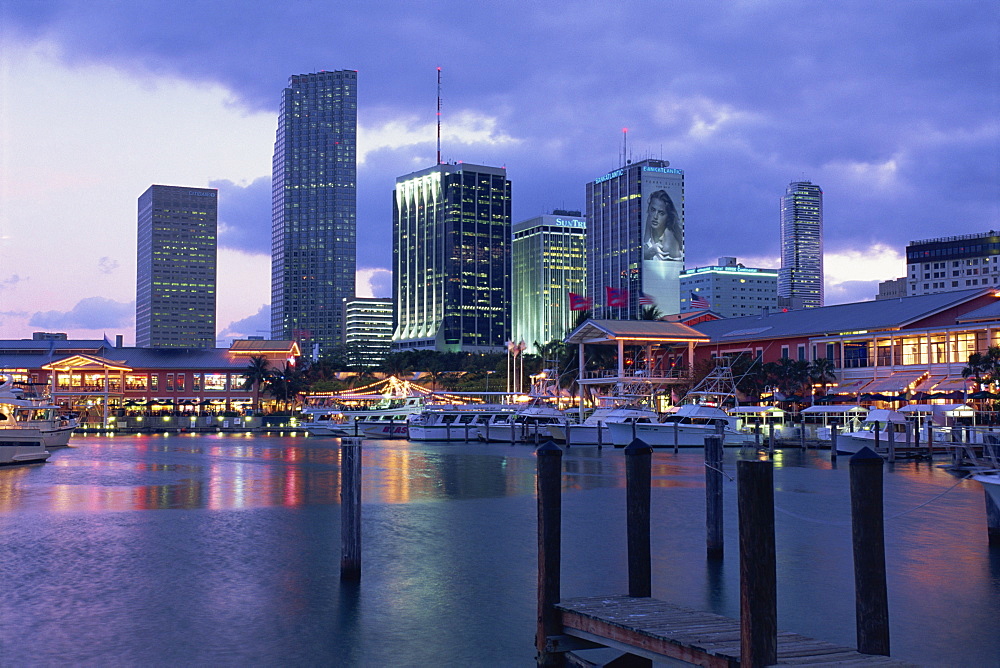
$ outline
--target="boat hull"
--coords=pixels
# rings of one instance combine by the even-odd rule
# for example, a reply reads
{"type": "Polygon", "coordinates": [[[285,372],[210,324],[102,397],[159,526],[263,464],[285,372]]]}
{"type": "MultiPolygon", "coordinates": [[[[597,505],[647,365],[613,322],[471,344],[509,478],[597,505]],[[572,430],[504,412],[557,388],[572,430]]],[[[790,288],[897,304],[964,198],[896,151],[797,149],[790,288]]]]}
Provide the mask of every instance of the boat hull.
{"type": "Polygon", "coordinates": [[[991,474],[981,474],[972,476],[973,479],[981,483],[984,489],[993,501],[996,506],[1000,508],[1000,473],[995,473],[991,474]]]}
{"type": "Polygon", "coordinates": [[[573,424],[575,425],[553,425],[549,427],[550,434],[553,440],[567,443],[567,434],[571,445],[587,445],[608,444],[612,443],[609,429],[607,424],[602,425],[599,430],[598,425],[573,424]]]}
{"type": "MultiPolygon", "coordinates": [[[[615,447],[626,447],[635,437],[651,447],[656,448],[678,447],[704,447],[704,439],[709,436],[717,435],[718,431],[712,426],[638,423],[634,425],[634,433],[632,423],[613,423],[608,425],[611,436],[611,440],[615,447]]],[[[727,430],[724,434],[723,446],[740,447],[754,443],[753,436],[727,430]]]]}
{"type": "Polygon", "coordinates": [[[409,437],[408,426],[404,423],[397,423],[393,424],[383,424],[365,425],[361,428],[365,438],[370,439],[405,439],[409,437]]]}
{"type": "Polygon", "coordinates": [[[45,446],[40,431],[32,429],[2,429],[0,433],[0,465],[10,465],[43,462],[49,458],[50,454],[45,446]]]}

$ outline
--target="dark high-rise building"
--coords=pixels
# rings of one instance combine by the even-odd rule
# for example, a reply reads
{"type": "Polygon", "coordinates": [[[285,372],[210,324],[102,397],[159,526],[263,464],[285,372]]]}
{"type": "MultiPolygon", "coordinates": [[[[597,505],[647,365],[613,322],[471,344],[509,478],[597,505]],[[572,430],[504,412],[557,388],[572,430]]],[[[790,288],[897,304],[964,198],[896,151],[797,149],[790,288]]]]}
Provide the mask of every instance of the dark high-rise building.
{"type": "Polygon", "coordinates": [[[615,170],[586,185],[587,245],[587,297],[594,301],[596,317],[615,319],[637,318],[643,294],[664,314],[680,313],[680,275],[685,258],[684,171],[670,167],[667,161],[648,159],[615,170]]]}
{"type": "Polygon", "coordinates": [[[357,72],[346,70],[293,75],[282,95],[273,161],[272,188],[272,277],[271,338],[298,341],[305,354],[344,342],[343,300],[354,298],[356,262],[356,188],[357,72]]]}
{"type": "Polygon", "coordinates": [[[391,299],[358,297],[345,303],[345,342],[347,346],[347,361],[353,368],[374,368],[384,362],[390,351],[393,330],[394,306],[391,299]]]}
{"type": "Polygon", "coordinates": [[[393,341],[393,350],[426,349],[453,352],[502,352],[510,335],[511,278],[510,273],[511,226],[511,185],[503,168],[464,164],[440,164],[397,179],[394,194],[393,266],[396,325],[393,341]]]}
{"type": "Polygon", "coordinates": [[[820,307],[824,305],[823,228],[823,193],[820,187],[808,181],[790,183],[781,201],[781,264],[778,277],[778,296],[787,299],[794,308],[820,307]]]}
{"type": "Polygon", "coordinates": [[[137,269],[136,298],[136,347],[215,348],[216,330],[217,189],[152,185],[138,199],[137,269]]]}

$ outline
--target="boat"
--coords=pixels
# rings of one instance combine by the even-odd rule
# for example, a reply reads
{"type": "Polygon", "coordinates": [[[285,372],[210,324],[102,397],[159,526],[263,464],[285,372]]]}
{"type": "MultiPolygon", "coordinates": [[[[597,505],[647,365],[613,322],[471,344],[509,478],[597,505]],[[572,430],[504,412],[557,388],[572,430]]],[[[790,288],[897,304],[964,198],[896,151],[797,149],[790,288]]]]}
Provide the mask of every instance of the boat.
{"type": "Polygon", "coordinates": [[[788,421],[788,415],[786,411],[775,406],[763,405],[748,405],[729,408],[726,412],[732,417],[736,418],[736,430],[756,440],[756,433],[759,427],[760,439],[766,439],[771,437],[773,431],[774,438],[785,440],[795,438],[798,434],[796,427],[788,421]]]}
{"type": "Polygon", "coordinates": [[[59,414],[62,408],[38,398],[25,398],[20,388],[14,387],[12,379],[8,376],[0,386],[0,412],[6,415],[10,421],[9,424],[17,428],[38,430],[45,448],[62,447],[68,446],[71,436],[78,425],[76,419],[59,414]]]}
{"type": "Polygon", "coordinates": [[[387,388],[384,394],[320,395],[309,397],[301,412],[305,420],[300,426],[311,436],[326,437],[363,436],[370,439],[407,437],[407,417],[424,409],[431,397],[431,393],[406,381],[401,381],[393,377],[379,382],[375,386],[383,385],[387,388]],[[360,408],[347,406],[340,402],[347,399],[367,402],[367,406],[360,408]]]}
{"type": "Polygon", "coordinates": [[[485,440],[490,439],[493,426],[503,424],[522,406],[510,404],[450,404],[426,406],[421,412],[409,415],[407,419],[408,436],[411,441],[464,441],[478,439],[481,428],[485,440]]]}
{"type": "Polygon", "coordinates": [[[868,447],[877,452],[884,452],[888,450],[890,440],[889,431],[893,432],[894,441],[897,446],[902,446],[906,440],[906,432],[910,428],[910,424],[905,415],[897,411],[886,409],[871,409],[858,429],[838,434],[836,448],[838,453],[849,454],[855,454],[863,448],[868,447]],[[876,448],[876,433],[878,437],[878,443],[876,448]]]}
{"type": "Polygon", "coordinates": [[[984,489],[989,495],[995,505],[1000,509],[1000,470],[988,472],[984,472],[970,476],[982,485],[984,489]]]}
{"type": "Polygon", "coordinates": [[[719,407],[693,403],[679,406],[674,410],[661,416],[657,422],[654,418],[639,418],[633,421],[608,424],[613,445],[617,448],[624,447],[637,438],[654,448],[671,447],[703,447],[705,436],[722,435],[724,446],[743,446],[752,443],[752,437],[737,430],[737,420],[719,407]]]}
{"type": "Polygon", "coordinates": [[[831,443],[833,426],[837,426],[840,433],[858,430],[866,417],[869,409],[859,405],[814,405],[802,409],[801,414],[806,425],[814,425],[814,435],[817,440],[824,443],[831,443]]]}
{"type": "MultiPolygon", "coordinates": [[[[943,404],[913,403],[901,407],[897,410],[906,416],[918,425],[921,440],[925,442],[930,431],[935,443],[946,443],[963,442],[968,434],[963,434],[963,429],[967,427],[975,427],[975,411],[972,407],[965,404],[943,404]]],[[[973,442],[982,443],[982,432],[970,430],[973,442]]]]}
{"type": "MultiPolygon", "coordinates": [[[[0,401],[0,465],[20,464],[45,461],[51,455],[44,444],[44,440],[41,429],[21,426],[17,423],[13,404],[8,403],[9,397],[0,401]]],[[[0,388],[10,388],[9,378],[0,388]]]]}
{"type": "Polygon", "coordinates": [[[551,405],[539,402],[533,403],[506,416],[507,420],[489,422],[489,430],[477,427],[477,436],[480,441],[514,443],[539,442],[553,438],[551,431],[552,427],[561,427],[567,424],[568,418],[563,412],[551,405]]]}
{"type": "Polygon", "coordinates": [[[581,423],[550,424],[548,428],[553,440],[567,442],[572,445],[612,444],[609,424],[618,422],[627,423],[644,418],[651,421],[657,419],[657,413],[651,409],[633,405],[597,408],[581,423]]]}

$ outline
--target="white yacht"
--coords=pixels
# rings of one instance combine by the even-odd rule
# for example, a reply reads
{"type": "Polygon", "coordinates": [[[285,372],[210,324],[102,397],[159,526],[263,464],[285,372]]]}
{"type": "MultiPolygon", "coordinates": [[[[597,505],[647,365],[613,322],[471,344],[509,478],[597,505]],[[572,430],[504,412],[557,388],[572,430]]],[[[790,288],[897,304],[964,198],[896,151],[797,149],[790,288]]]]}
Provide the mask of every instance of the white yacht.
{"type": "Polygon", "coordinates": [[[975,480],[981,484],[995,504],[1000,508],[1000,470],[989,472],[984,472],[970,476],[975,480]]]}
{"type": "Polygon", "coordinates": [[[657,413],[651,409],[632,405],[622,405],[624,406],[597,408],[581,423],[550,424],[548,428],[553,439],[562,442],[567,442],[571,445],[583,445],[612,444],[609,423],[628,423],[641,419],[651,422],[657,418],[657,413]]]}
{"type": "Polygon", "coordinates": [[[490,422],[488,433],[485,427],[477,428],[477,435],[480,440],[489,442],[524,443],[545,441],[553,438],[551,429],[555,427],[562,427],[567,424],[568,418],[564,413],[553,406],[542,403],[534,403],[506,416],[507,420],[490,422]]]}
{"type": "MultiPolygon", "coordinates": [[[[22,426],[17,423],[12,404],[8,403],[9,399],[4,399],[0,405],[0,465],[28,463],[44,461],[51,455],[45,446],[41,430],[22,426]]],[[[9,379],[2,387],[8,387],[10,383],[9,379]]]]}
{"type": "Polygon", "coordinates": [[[835,424],[838,428],[838,433],[857,431],[868,413],[868,409],[859,405],[815,405],[802,409],[801,414],[806,424],[815,425],[814,430],[815,437],[819,442],[829,443],[832,439],[832,429],[835,424]]]}
{"type": "Polygon", "coordinates": [[[683,404],[670,413],[665,414],[657,421],[650,418],[641,418],[628,422],[609,424],[611,440],[615,447],[625,447],[636,437],[653,448],[662,447],[704,447],[704,437],[719,434],[724,436],[724,446],[743,446],[752,442],[752,438],[737,429],[736,419],[717,407],[700,404],[683,404]]]}
{"type": "Polygon", "coordinates": [[[839,453],[848,454],[855,454],[865,446],[879,452],[887,451],[889,444],[889,431],[893,431],[894,441],[897,446],[902,446],[906,440],[906,431],[910,425],[905,415],[899,412],[887,409],[871,409],[858,429],[838,434],[836,448],[839,453]],[[877,449],[875,442],[877,432],[879,441],[877,449]]]}
{"type": "Polygon", "coordinates": [[[13,386],[12,379],[8,376],[0,386],[0,411],[9,419],[8,426],[12,424],[18,428],[38,430],[44,446],[47,448],[67,446],[77,425],[76,419],[59,415],[60,407],[46,402],[40,399],[24,398],[22,390],[13,386]]]}
{"type": "Polygon", "coordinates": [[[328,437],[361,436],[368,438],[406,438],[407,417],[425,408],[425,396],[410,396],[408,397],[385,397],[367,409],[354,409],[341,406],[305,406],[300,413],[307,419],[300,425],[312,436],[328,437]]]}
{"type": "Polygon", "coordinates": [[[461,441],[478,439],[481,430],[485,439],[492,440],[492,429],[508,420],[521,406],[509,404],[455,404],[428,406],[421,412],[409,416],[407,421],[409,441],[461,441]]]}

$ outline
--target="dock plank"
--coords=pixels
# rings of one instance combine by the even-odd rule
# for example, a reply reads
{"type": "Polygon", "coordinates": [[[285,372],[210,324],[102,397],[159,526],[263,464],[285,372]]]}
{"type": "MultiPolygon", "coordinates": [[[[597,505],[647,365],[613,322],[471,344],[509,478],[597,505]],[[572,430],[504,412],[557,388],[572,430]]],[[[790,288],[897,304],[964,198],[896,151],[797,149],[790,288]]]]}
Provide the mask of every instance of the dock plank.
{"type": "MultiPolygon", "coordinates": [[[[740,628],[738,620],[707,612],[694,610],[655,599],[615,595],[578,598],[562,601],[554,606],[560,615],[564,633],[652,659],[665,658],[686,661],[695,665],[727,667],[738,666],[740,661],[740,628]]],[[[913,665],[887,657],[862,654],[852,649],[788,632],[778,632],[778,665],[866,666],[870,665],[899,666],[913,665]]]]}

